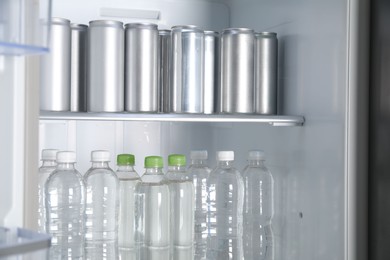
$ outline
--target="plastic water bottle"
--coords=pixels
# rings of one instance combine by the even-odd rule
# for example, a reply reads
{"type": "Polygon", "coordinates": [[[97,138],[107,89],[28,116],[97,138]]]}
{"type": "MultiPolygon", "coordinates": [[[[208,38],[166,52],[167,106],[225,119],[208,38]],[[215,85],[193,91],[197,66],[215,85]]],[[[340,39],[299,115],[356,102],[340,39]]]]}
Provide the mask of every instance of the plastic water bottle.
{"type": "Polygon", "coordinates": [[[137,246],[137,260],[170,260],[170,246],[171,242],[170,229],[170,192],[166,178],[163,173],[163,161],[162,157],[156,156],[150,156],[145,158],[145,173],[141,178],[141,182],[136,185],[136,207],[135,222],[136,234],[135,238],[137,246]]]}
{"type": "Polygon", "coordinates": [[[49,177],[45,185],[46,225],[47,232],[52,235],[50,254],[50,259],[83,259],[84,251],[84,231],[85,195],[85,185],[81,174],[75,169],[76,155],[74,152],[63,151],[65,152],[58,152],[56,157],[58,165],[49,177]]]}
{"type": "Polygon", "coordinates": [[[56,155],[59,150],[53,149],[43,149],[41,156],[42,164],[38,171],[38,231],[44,233],[46,232],[46,228],[45,223],[46,219],[45,208],[45,184],[49,176],[56,168],[57,163],[56,162],[56,155]]]}
{"type": "Polygon", "coordinates": [[[91,156],[92,166],[86,173],[84,177],[86,185],[86,231],[85,235],[86,251],[86,259],[117,259],[118,254],[117,249],[118,208],[119,204],[119,184],[117,176],[109,166],[110,156],[109,151],[99,150],[97,151],[92,151],[91,156]]]}
{"type": "Polygon", "coordinates": [[[141,180],[137,173],[134,169],[135,159],[134,155],[130,154],[121,154],[117,156],[117,164],[118,168],[116,174],[119,180],[119,205],[118,228],[118,236],[119,258],[128,260],[135,259],[135,243],[134,239],[135,233],[134,227],[135,205],[135,186],[141,180]]]}
{"type": "Polygon", "coordinates": [[[195,210],[194,247],[194,260],[206,260],[207,232],[207,209],[208,211],[207,202],[207,179],[211,171],[207,164],[208,154],[205,150],[203,151],[191,151],[190,158],[191,156],[191,164],[188,169],[187,173],[189,177],[192,181],[194,186],[195,198],[195,210]]]}
{"type": "Polygon", "coordinates": [[[171,201],[171,224],[172,246],[171,251],[172,255],[171,260],[192,260],[194,256],[193,252],[194,238],[194,187],[192,181],[186,173],[186,158],[184,155],[176,154],[168,155],[168,165],[169,167],[166,176],[169,181],[169,186],[171,201]]]}
{"type": "Polygon", "coordinates": [[[273,234],[271,224],[273,213],[273,177],[264,164],[265,156],[263,151],[250,151],[248,155],[248,164],[243,171],[242,175],[243,177],[245,189],[243,219],[244,222],[243,227],[244,233],[243,237],[244,255],[245,259],[273,260],[273,234]]]}
{"type": "Polygon", "coordinates": [[[242,250],[242,220],[243,200],[244,190],[243,181],[239,171],[233,167],[234,161],[234,151],[221,151],[217,153],[217,167],[211,172],[207,182],[208,196],[207,202],[209,210],[207,218],[208,228],[207,251],[206,255],[208,260],[242,259],[243,255],[242,250]]]}

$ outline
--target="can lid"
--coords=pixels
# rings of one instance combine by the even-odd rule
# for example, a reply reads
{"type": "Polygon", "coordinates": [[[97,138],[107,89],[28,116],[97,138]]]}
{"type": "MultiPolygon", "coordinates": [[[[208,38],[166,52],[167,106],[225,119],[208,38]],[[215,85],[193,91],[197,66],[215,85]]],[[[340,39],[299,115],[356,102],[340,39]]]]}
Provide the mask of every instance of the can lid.
{"type": "Polygon", "coordinates": [[[264,151],[260,150],[252,150],[248,152],[248,160],[265,160],[265,155],[264,151]]]}
{"type": "Polygon", "coordinates": [[[56,157],[57,161],[57,163],[75,163],[76,161],[76,153],[72,151],[61,151],[59,152],[58,152],[56,157]]]}
{"type": "Polygon", "coordinates": [[[150,29],[156,29],[158,28],[157,24],[151,23],[128,23],[124,25],[125,29],[131,28],[135,28],[150,29]]]}
{"type": "Polygon", "coordinates": [[[218,37],[219,35],[220,34],[216,31],[204,31],[205,36],[213,36],[218,37]]]}
{"type": "Polygon", "coordinates": [[[172,154],[168,156],[168,165],[171,166],[185,166],[186,164],[186,159],[185,155],[179,154],[172,154]]]}
{"type": "Polygon", "coordinates": [[[174,26],[170,29],[174,32],[178,31],[185,32],[203,32],[203,30],[198,27],[194,25],[176,25],[178,26],[174,26]]]}
{"type": "Polygon", "coordinates": [[[71,23],[71,29],[79,30],[83,30],[83,31],[88,29],[88,26],[84,24],[71,23]]]}
{"type": "Polygon", "coordinates": [[[91,152],[91,161],[94,162],[109,162],[110,160],[110,155],[109,151],[103,150],[96,150],[91,152]]]}
{"type": "Polygon", "coordinates": [[[163,29],[161,30],[159,30],[159,35],[165,36],[166,35],[170,35],[171,34],[171,30],[163,29]]]}
{"type": "Polygon", "coordinates": [[[59,151],[58,149],[43,149],[41,153],[41,160],[56,160],[56,156],[59,151]]]}
{"type": "Polygon", "coordinates": [[[233,161],[234,159],[234,151],[218,151],[217,154],[217,160],[220,161],[233,161]]]}
{"type": "Polygon", "coordinates": [[[255,36],[258,37],[277,37],[277,33],[273,32],[255,32],[255,36]]]}
{"type": "Polygon", "coordinates": [[[227,28],[223,30],[222,34],[253,34],[254,32],[254,30],[249,28],[227,28]]]}
{"type": "Polygon", "coordinates": [[[190,156],[192,160],[207,160],[208,158],[208,154],[207,150],[195,150],[190,152],[190,156]]]}
{"type": "Polygon", "coordinates": [[[64,18],[56,17],[52,17],[51,19],[51,23],[53,24],[66,25],[70,25],[70,20],[64,18]]]}
{"type": "Polygon", "coordinates": [[[135,163],[135,156],[132,154],[121,154],[117,155],[117,165],[129,165],[133,166],[135,163]]]}
{"type": "Polygon", "coordinates": [[[93,20],[95,21],[90,21],[89,24],[90,27],[112,27],[123,28],[123,23],[119,21],[111,20],[93,20]]]}
{"type": "Polygon", "coordinates": [[[146,157],[145,158],[145,163],[144,161],[145,168],[162,168],[163,166],[163,158],[160,156],[148,156],[146,157]]]}

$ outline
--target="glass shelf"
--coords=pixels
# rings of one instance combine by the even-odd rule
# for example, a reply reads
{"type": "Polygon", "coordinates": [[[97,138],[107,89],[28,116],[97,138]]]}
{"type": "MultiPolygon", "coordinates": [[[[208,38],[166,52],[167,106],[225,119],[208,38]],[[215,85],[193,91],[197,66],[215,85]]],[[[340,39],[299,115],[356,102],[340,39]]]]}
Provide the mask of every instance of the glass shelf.
{"type": "Polygon", "coordinates": [[[201,114],[157,114],[135,113],[114,113],[70,112],[57,112],[41,111],[40,118],[42,120],[78,120],[101,121],[145,121],[168,122],[196,122],[227,123],[231,122],[244,123],[266,123],[275,126],[302,126],[304,123],[304,116],[273,115],[258,115],[236,114],[229,115],[225,114],[215,114],[211,115],[201,114]]]}

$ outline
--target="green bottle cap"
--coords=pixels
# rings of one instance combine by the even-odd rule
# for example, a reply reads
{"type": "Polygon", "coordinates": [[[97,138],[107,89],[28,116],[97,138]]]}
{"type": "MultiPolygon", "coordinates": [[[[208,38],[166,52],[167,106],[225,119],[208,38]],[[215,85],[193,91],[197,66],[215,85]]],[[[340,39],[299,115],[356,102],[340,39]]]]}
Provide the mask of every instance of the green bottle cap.
{"type": "Polygon", "coordinates": [[[186,164],[186,159],[185,155],[179,154],[172,154],[168,156],[168,165],[171,166],[185,166],[186,164]]]}
{"type": "Polygon", "coordinates": [[[163,166],[163,158],[160,156],[148,156],[146,157],[145,158],[145,168],[162,168],[163,166]]]}
{"type": "Polygon", "coordinates": [[[135,156],[131,154],[121,154],[117,155],[117,165],[129,165],[134,166],[135,162],[135,156]]]}

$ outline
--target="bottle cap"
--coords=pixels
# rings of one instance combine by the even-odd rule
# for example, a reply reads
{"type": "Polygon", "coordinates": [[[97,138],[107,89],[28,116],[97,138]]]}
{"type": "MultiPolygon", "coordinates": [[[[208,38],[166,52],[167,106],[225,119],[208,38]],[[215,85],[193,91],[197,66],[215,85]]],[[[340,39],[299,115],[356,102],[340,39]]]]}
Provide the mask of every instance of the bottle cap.
{"type": "Polygon", "coordinates": [[[61,152],[57,152],[56,157],[58,163],[75,163],[76,161],[76,153],[72,151],[59,151],[61,152]]]}
{"type": "Polygon", "coordinates": [[[56,149],[55,149],[43,149],[41,155],[41,160],[56,160],[57,151],[58,152],[60,151],[56,149]]]}
{"type": "Polygon", "coordinates": [[[103,150],[96,150],[91,152],[91,161],[94,162],[105,162],[110,161],[110,155],[109,151],[103,150]]]}
{"type": "Polygon", "coordinates": [[[220,161],[233,161],[234,159],[234,151],[218,151],[217,154],[217,160],[220,161]]]}
{"type": "Polygon", "coordinates": [[[248,160],[265,160],[265,155],[264,151],[260,150],[253,150],[248,152],[248,160]]]}
{"type": "Polygon", "coordinates": [[[185,166],[186,164],[186,159],[185,155],[179,154],[172,154],[168,156],[168,165],[171,166],[185,166]]]}
{"type": "Polygon", "coordinates": [[[207,150],[199,150],[195,151],[191,151],[190,156],[192,160],[207,160],[208,158],[208,154],[207,150]]]}
{"type": "Polygon", "coordinates": [[[163,158],[159,156],[147,156],[149,157],[145,157],[145,168],[162,168],[163,166],[163,158]]]}
{"type": "Polygon", "coordinates": [[[117,165],[129,165],[134,166],[135,162],[135,156],[131,154],[121,154],[117,155],[117,165]]]}

